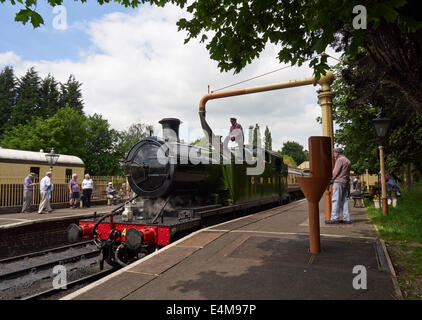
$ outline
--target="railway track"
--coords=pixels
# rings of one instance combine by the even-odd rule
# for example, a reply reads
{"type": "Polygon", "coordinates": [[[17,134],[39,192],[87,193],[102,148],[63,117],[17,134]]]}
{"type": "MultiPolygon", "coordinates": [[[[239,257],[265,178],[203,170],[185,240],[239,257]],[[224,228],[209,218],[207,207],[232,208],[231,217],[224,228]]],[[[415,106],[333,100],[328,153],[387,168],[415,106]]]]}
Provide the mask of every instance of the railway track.
{"type": "Polygon", "coordinates": [[[54,289],[53,281],[57,275],[53,271],[56,266],[63,266],[62,270],[65,270],[66,291],[76,286],[86,284],[102,277],[113,271],[113,269],[100,270],[100,263],[101,255],[100,251],[92,241],[86,241],[29,254],[0,260],[0,299],[42,299],[64,291],[63,289],[54,289]]]}

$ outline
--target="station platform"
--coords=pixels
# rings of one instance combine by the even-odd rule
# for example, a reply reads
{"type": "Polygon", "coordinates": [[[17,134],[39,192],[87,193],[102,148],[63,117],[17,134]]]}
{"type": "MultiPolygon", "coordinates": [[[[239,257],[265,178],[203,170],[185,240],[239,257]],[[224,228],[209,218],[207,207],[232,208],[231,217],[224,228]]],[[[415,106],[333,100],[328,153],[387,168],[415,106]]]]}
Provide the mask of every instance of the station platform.
{"type": "Polygon", "coordinates": [[[353,224],[325,225],[323,203],[320,204],[321,254],[309,254],[308,213],[306,199],[295,202],[200,230],[106,277],[62,298],[66,300],[293,300],[297,299],[328,300],[334,299],[357,300],[375,299],[380,300],[400,299],[400,292],[394,284],[395,275],[385,247],[376,238],[377,232],[366,216],[365,209],[350,206],[353,224]]]}
{"type": "Polygon", "coordinates": [[[50,213],[46,213],[40,214],[36,211],[29,213],[4,213],[0,214],[0,259],[26,254],[43,250],[62,245],[68,244],[67,237],[67,229],[71,223],[78,223],[79,219],[92,217],[94,213],[101,214],[109,212],[119,205],[108,206],[102,205],[100,206],[93,206],[90,208],[78,208],[74,209],[68,208],[55,209],[50,213]]]}
{"type": "Polygon", "coordinates": [[[77,209],[67,208],[55,209],[50,213],[46,213],[40,214],[36,211],[29,213],[4,213],[0,214],[0,230],[3,230],[20,226],[37,223],[41,221],[63,219],[71,217],[76,217],[81,218],[88,217],[92,216],[94,212],[101,213],[105,213],[110,211],[117,207],[117,205],[110,206],[102,205],[97,206],[93,206],[90,208],[75,208],[77,209]]]}

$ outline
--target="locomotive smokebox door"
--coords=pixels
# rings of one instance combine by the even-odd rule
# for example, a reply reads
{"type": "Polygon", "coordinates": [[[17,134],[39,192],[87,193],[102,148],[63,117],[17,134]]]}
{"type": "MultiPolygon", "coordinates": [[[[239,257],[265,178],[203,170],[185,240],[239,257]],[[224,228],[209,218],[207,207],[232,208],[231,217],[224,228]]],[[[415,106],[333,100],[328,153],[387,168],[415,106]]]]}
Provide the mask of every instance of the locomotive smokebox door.
{"type": "Polygon", "coordinates": [[[171,160],[171,151],[165,143],[155,137],[148,137],[137,143],[129,152],[126,158],[126,174],[130,187],[136,194],[146,198],[156,198],[160,197],[166,193],[170,187],[172,182],[174,170],[174,165],[171,160]]]}

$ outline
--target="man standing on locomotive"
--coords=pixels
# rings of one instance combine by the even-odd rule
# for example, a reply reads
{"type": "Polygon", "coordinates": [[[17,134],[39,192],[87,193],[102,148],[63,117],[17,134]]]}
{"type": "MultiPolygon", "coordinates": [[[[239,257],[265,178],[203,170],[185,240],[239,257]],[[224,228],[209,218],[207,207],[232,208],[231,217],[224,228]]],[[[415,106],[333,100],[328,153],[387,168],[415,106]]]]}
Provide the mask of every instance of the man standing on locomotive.
{"type": "Polygon", "coordinates": [[[229,139],[237,143],[239,147],[240,154],[243,156],[242,160],[246,159],[245,158],[244,143],[244,137],[243,130],[242,126],[238,123],[237,124],[237,119],[232,117],[231,119],[230,117],[231,126],[229,132],[229,136],[226,137],[224,141],[224,149],[228,149],[227,148],[229,141],[229,139]]]}
{"type": "Polygon", "coordinates": [[[332,204],[331,219],[325,223],[328,224],[336,224],[341,222],[348,224],[352,223],[350,216],[349,208],[349,204],[347,199],[350,188],[350,182],[349,184],[351,163],[343,154],[343,150],[340,148],[334,148],[334,156],[336,160],[332,175],[333,187],[332,204]],[[343,220],[339,219],[340,210],[342,207],[343,213],[343,220]]]}

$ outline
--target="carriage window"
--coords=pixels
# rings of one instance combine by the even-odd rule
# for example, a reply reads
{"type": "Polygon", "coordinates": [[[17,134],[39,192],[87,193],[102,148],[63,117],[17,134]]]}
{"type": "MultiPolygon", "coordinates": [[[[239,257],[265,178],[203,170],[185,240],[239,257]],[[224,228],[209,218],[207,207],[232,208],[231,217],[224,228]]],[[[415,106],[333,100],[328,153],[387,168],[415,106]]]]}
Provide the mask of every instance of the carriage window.
{"type": "Polygon", "coordinates": [[[68,183],[72,177],[72,169],[66,169],[65,172],[66,183],[68,183]]]}
{"type": "Polygon", "coordinates": [[[36,179],[39,179],[40,173],[40,167],[30,167],[30,172],[35,173],[36,175],[36,179]]]}

